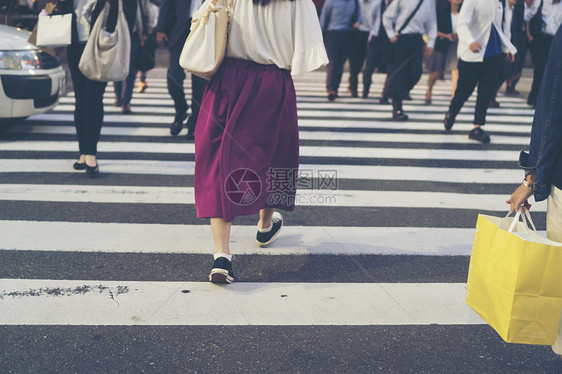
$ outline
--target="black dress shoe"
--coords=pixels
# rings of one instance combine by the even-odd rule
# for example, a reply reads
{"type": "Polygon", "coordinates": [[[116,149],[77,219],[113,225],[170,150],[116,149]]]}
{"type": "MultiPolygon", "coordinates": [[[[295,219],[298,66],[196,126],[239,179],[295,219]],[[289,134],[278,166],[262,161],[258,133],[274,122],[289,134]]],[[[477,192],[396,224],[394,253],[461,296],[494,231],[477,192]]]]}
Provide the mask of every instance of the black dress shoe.
{"type": "Polygon", "coordinates": [[[389,99],[386,97],[381,97],[379,100],[379,104],[384,105],[389,105],[390,103],[389,99]]]}
{"type": "Polygon", "coordinates": [[[448,111],[447,112],[444,119],[444,126],[446,130],[450,130],[452,127],[455,121],[455,117],[448,111]]]}
{"type": "Polygon", "coordinates": [[[186,137],[188,141],[194,141],[195,137],[194,135],[194,131],[192,131],[188,130],[188,133],[186,137]]]}
{"type": "Polygon", "coordinates": [[[91,177],[94,177],[98,175],[99,173],[99,167],[97,163],[96,165],[92,167],[87,165],[86,164],[85,170],[86,174],[91,177]]]}
{"type": "Polygon", "coordinates": [[[485,144],[490,143],[490,137],[487,132],[486,132],[482,129],[480,127],[476,127],[471,130],[468,135],[469,139],[478,141],[485,144]]]}
{"type": "Polygon", "coordinates": [[[392,119],[395,121],[405,121],[409,118],[407,114],[405,114],[403,110],[399,109],[393,111],[393,115],[392,119]]]}
{"type": "Polygon", "coordinates": [[[121,113],[127,115],[132,114],[131,107],[131,105],[129,104],[123,104],[121,107],[121,113]]]}
{"type": "Polygon", "coordinates": [[[76,170],[85,170],[86,168],[86,164],[84,163],[75,162],[73,165],[73,168],[76,170]]]}
{"type": "Polygon", "coordinates": [[[187,117],[187,113],[184,113],[184,114],[180,116],[176,116],[175,120],[174,121],[170,126],[170,131],[171,135],[175,136],[179,134],[181,131],[183,127],[183,122],[187,117]]]}

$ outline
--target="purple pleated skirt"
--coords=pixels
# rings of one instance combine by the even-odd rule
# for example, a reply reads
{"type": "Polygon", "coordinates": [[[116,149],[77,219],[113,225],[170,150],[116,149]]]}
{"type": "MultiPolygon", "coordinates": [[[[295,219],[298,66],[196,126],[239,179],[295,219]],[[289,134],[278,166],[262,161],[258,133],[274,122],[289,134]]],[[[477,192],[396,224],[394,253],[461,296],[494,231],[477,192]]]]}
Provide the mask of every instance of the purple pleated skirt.
{"type": "Polygon", "coordinates": [[[290,72],[273,65],[263,65],[240,59],[226,58],[218,72],[213,76],[204,94],[195,132],[195,170],[194,183],[197,217],[218,217],[230,222],[237,216],[256,214],[262,208],[276,208],[290,211],[294,210],[299,153],[296,95],[290,72]]]}

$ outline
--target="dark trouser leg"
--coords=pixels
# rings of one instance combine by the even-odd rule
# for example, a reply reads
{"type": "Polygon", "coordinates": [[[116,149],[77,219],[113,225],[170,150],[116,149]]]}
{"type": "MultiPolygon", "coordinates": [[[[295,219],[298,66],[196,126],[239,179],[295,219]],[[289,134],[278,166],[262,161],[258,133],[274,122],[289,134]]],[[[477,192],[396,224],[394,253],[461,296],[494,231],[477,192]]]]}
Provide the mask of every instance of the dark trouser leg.
{"type": "Polygon", "coordinates": [[[541,83],[543,77],[548,55],[548,44],[546,41],[545,37],[537,37],[530,43],[529,48],[531,54],[534,66],[534,72],[532,86],[531,90],[528,97],[528,104],[535,106],[537,97],[541,83]]]}
{"type": "MultiPolygon", "coordinates": [[[[405,89],[403,98],[405,98],[408,94],[418,82],[420,79],[422,74],[423,58],[423,41],[420,35],[419,40],[419,47],[413,49],[412,52],[413,56],[408,64],[408,80],[405,89]]],[[[416,43],[415,39],[412,43],[416,43]]]]}
{"type": "Polygon", "coordinates": [[[363,71],[362,77],[363,79],[364,93],[368,93],[372,82],[372,76],[375,70],[380,63],[381,57],[381,51],[377,50],[378,42],[376,37],[373,37],[370,41],[367,50],[365,67],[363,71]]]}
{"type": "Polygon", "coordinates": [[[124,81],[115,81],[117,82],[113,82],[114,89],[114,93],[116,98],[115,104],[116,106],[120,106],[123,104],[122,99],[123,95],[123,91],[124,81]]]}
{"type": "Polygon", "coordinates": [[[123,81],[124,85],[123,90],[121,97],[121,104],[126,105],[130,104],[132,97],[137,71],[135,68],[135,62],[138,56],[140,49],[140,38],[138,33],[134,33],[131,39],[131,51],[130,58],[129,73],[125,81],[123,81]]]}
{"type": "Polygon", "coordinates": [[[85,154],[84,143],[85,145],[84,126],[83,120],[84,116],[84,108],[85,104],[84,97],[84,91],[86,79],[78,67],[79,61],[85,46],[86,45],[72,45],[67,47],[67,59],[73,85],[73,89],[75,96],[75,100],[74,119],[80,155],[85,154]]]}
{"type": "Polygon", "coordinates": [[[179,57],[181,53],[181,45],[180,47],[169,50],[169,66],[167,74],[167,82],[168,90],[173,101],[176,115],[176,119],[183,117],[183,116],[188,109],[188,105],[185,96],[183,85],[186,75],[184,69],[179,64],[179,57]]]}
{"type": "Polygon", "coordinates": [[[478,91],[475,110],[474,123],[476,125],[484,125],[485,123],[487,110],[490,102],[497,90],[497,77],[502,65],[503,54],[499,54],[485,59],[484,60],[481,66],[478,87],[478,91]]]}
{"type": "Polygon", "coordinates": [[[349,32],[345,31],[328,31],[325,43],[329,61],[327,69],[327,90],[337,92],[342,78],[344,64],[347,58],[347,45],[349,32]]]}
{"type": "Polygon", "coordinates": [[[349,52],[349,58],[350,76],[349,81],[350,89],[356,91],[358,86],[358,76],[363,67],[367,50],[367,43],[369,32],[361,31],[351,32],[351,43],[349,43],[351,48],[349,52]]]}
{"type": "Polygon", "coordinates": [[[97,155],[97,143],[98,143],[103,122],[104,112],[103,97],[107,83],[105,82],[94,81],[87,78],[86,79],[84,94],[84,99],[88,104],[85,108],[83,121],[84,125],[85,143],[85,154],[90,155],[97,155]]]}
{"type": "Polygon", "coordinates": [[[192,112],[191,116],[187,124],[188,130],[190,134],[193,134],[195,130],[196,121],[198,117],[204,92],[207,85],[208,81],[195,75],[192,75],[192,103],[191,101],[192,112]]]}
{"type": "Polygon", "coordinates": [[[394,59],[391,85],[392,101],[394,110],[402,110],[402,101],[416,82],[420,79],[422,66],[421,66],[423,47],[422,40],[420,35],[401,35],[394,47],[394,59]]]}
{"type": "Polygon", "coordinates": [[[462,60],[459,60],[458,67],[459,77],[455,93],[449,107],[449,112],[454,119],[460,111],[466,101],[473,92],[479,80],[482,62],[466,62],[462,60]]]}

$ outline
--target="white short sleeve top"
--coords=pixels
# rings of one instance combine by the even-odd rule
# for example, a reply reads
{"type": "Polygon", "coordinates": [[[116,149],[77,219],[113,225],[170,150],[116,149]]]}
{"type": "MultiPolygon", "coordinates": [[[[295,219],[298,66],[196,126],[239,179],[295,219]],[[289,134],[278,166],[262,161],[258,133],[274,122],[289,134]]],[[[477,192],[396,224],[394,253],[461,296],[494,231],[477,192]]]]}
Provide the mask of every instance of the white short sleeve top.
{"type": "Polygon", "coordinates": [[[255,5],[252,0],[234,0],[227,50],[227,56],[256,62],[262,64],[274,64],[280,68],[290,70],[292,75],[302,74],[316,69],[328,63],[321,30],[315,6],[311,0],[272,0],[266,5],[255,5]]]}

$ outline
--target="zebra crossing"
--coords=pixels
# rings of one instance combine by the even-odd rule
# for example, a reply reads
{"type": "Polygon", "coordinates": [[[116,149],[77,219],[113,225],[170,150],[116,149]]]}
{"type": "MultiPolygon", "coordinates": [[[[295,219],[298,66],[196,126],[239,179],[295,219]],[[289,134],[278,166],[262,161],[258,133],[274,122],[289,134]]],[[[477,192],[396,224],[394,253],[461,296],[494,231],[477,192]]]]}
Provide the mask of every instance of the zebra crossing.
{"type": "MultiPolygon", "coordinates": [[[[333,103],[326,102],[322,71],[295,78],[299,112],[301,168],[318,179],[324,171],[336,176],[337,188],[299,190],[296,212],[284,213],[286,225],[276,244],[268,248],[255,247],[256,217],[239,217],[232,228],[233,267],[239,281],[224,288],[207,282],[213,245],[208,220],[196,219],[193,194],[194,147],[183,135],[171,137],[168,130],[174,114],[163,77],[150,78],[147,93],[133,95],[132,115],[121,115],[113,105],[113,92],[109,86],[104,100],[106,113],[99,148],[100,178],[92,179],[71,170],[78,152],[73,123],[73,96],[69,93],[52,112],[32,117],[0,135],[0,282],[0,336],[5,336],[12,355],[21,350],[36,358],[31,347],[54,350],[46,372],[72,371],[87,372],[215,372],[228,362],[214,359],[216,352],[200,351],[210,340],[239,356],[231,372],[497,372],[520,371],[545,372],[560,368],[547,348],[505,345],[464,302],[466,275],[477,213],[506,214],[506,199],[522,178],[516,166],[519,151],[528,147],[533,112],[521,98],[498,97],[501,108],[489,110],[487,129],[493,141],[487,146],[468,140],[475,98],[468,101],[451,132],[444,133],[442,121],[450,95],[450,82],[437,82],[431,106],[424,105],[425,78],[418,84],[404,108],[410,117],[408,122],[392,123],[390,107],[377,104],[375,92],[370,99],[353,99],[344,94],[333,103]],[[142,327],[200,353],[182,364],[162,361],[171,351],[153,347],[161,366],[155,366],[129,339],[146,339],[147,330],[130,330],[142,327]],[[73,337],[87,346],[93,330],[115,335],[100,348],[108,361],[95,371],[99,356],[89,358],[83,367],[65,354],[74,351],[67,343],[52,347],[73,337]],[[39,329],[49,343],[22,346],[39,329]],[[115,369],[108,360],[128,356],[131,366],[115,369]],[[117,354],[111,349],[123,344],[141,355],[117,354]],[[283,367],[268,362],[284,351],[283,367]],[[221,334],[230,336],[229,344],[215,340],[221,334]]],[[[546,205],[533,206],[533,217],[539,229],[544,231],[546,205]]],[[[7,372],[22,372],[26,362],[8,362],[6,354],[0,361],[7,372]]],[[[373,87],[381,86],[384,77],[376,74],[373,87]]]]}

